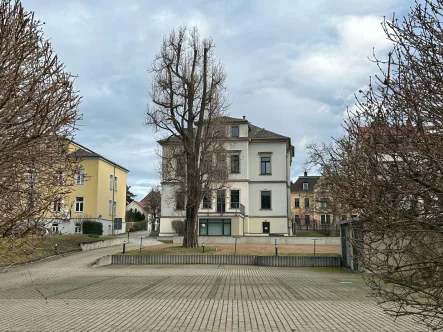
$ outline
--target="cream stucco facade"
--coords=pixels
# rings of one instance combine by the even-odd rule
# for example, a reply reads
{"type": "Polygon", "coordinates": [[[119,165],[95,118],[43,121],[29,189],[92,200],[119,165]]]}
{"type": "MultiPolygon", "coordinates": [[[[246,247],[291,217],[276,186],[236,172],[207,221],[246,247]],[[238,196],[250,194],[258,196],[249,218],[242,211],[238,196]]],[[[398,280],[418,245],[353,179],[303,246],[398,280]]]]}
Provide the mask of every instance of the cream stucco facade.
{"type": "MultiPolygon", "coordinates": [[[[199,235],[249,236],[268,236],[273,233],[283,236],[291,235],[290,212],[290,167],[294,151],[289,137],[279,135],[253,125],[245,119],[237,119],[229,118],[229,126],[239,127],[238,137],[231,137],[225,145],[225,149],[233,155],[239,155],[238,172],[233,173],[230,165],[228,162],[229,182],[225,191],[225,200],[221,203],[217,201],[217,194],[212,199],[211,204],[205,206],[201,203],[198,215],[199,223],[198,228],[199,235]]],[[[176,184],[165,181],[162,185],[162,212],[160,224],[160,237],[165,237],[177,235],[170,223],[175,220],[182,220],[186,217],[184,210],[176,210],[175,194],[178,188],[176,184]]],[[[163,144],[163,153],[169,146],[163,144]]]]}

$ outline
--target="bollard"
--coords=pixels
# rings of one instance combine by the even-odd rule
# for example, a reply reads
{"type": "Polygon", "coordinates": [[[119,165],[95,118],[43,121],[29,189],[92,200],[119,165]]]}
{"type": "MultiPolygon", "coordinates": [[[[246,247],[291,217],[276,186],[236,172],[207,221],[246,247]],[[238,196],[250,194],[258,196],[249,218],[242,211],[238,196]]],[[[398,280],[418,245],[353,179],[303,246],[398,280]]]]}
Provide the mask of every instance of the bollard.
{"type": "Polygon", "coordinates": [[[140,237],[140,253],[141,255],[142,247],[142,237],[140,237]]]}
{"type": "Polygon", "coordinates": [[[127,240],[128,244],[130,242],[129,239],[129,230],[127,231],[128,235],[127,233],[128,237],[128,242],[127,240]]]}
{"type": "Polygon", "coordinates": [[[275,239],[275,256],[278,256],[278,248],[277,239],[275,239]]]}
{"type": "Polygon", "coordinates": [[[315,238],[312,238],[310,239],[314,241],[314,258],[316,255],[316,241],[319,239],[315,238]]]}
{"type": "Polygon", "coordinates": [[[202,243],[202,248],[204,254],[205,245],[206,244],[202,243]]]}
{"type": "Polygon", "coordinates": [[[236,255],[236,250],[237,242],[237,238],[235,238],[235,250],[234,254],[236,255]]]}
{"type": "Polygon", "coordinates": [[[125,254],[125,251],[126,243],[124,240],[123,244],[123,248],[122,253],[125,254]]]}
{"type": "Polygon", "coordinates": [[[55,244],[55,253],[58,254],[58,246],[59,245],[55,244]]]}

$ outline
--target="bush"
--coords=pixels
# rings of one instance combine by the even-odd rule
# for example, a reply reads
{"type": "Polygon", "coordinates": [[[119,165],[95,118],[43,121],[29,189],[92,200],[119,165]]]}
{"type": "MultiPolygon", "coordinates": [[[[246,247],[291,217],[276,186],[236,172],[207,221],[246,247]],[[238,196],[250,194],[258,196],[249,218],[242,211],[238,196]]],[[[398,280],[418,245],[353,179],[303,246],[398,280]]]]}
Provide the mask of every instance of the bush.
{"type": "Polygon", "coordinates": [[[83,234],[91,234],[102,235],[103,233],[103,224],[100,222],[88,220],[87,220],[83,222],[82,226],[83,230],[83,234]]]}
{"type": "Polygon", "coordinates": [[[179,235],[184,235],[184,222],[181,220],[175,220],[171,222],[171,225],[174,231],[179,235]]]}
{"type": "Polygon", "coordinates": [[[133,232],[137,231],[146,230],[146,223],[144,222],[132,222],[131,226],[128,227],[129,232],[133,232]]]}

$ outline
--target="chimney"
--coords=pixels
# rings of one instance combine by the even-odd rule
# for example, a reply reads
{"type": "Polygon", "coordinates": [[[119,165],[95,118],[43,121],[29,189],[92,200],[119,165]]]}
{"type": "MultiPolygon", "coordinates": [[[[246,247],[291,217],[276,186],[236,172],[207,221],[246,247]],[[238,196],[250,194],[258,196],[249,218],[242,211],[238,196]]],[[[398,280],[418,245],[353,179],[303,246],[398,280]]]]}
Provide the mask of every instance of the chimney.
{"type": "Polygon", "coordinates": [[[243,116],[243,119],[246,119],[246,116],[243,116]]]}
{"type": "Polygon", "coordinates": [[[308,175],[307,171],[304,171],[304,176],[307,177],[308,175]]]}

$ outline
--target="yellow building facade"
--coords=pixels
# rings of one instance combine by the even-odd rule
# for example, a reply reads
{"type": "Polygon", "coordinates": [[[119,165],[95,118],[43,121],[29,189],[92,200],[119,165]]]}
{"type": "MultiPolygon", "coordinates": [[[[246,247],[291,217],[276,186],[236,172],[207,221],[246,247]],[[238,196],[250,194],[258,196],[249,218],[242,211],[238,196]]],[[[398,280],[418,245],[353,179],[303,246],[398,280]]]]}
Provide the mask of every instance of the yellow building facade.
{"type": "Polygon", "coordinates": [[[58,202],[54,202],[52,210],[49,214],[48,222],[48,226],[53,232],[64,233],[82,233],[82,222],[86,220],[100,221],[103,225],[103,235],[108,235],[121,233],[125,231],[124,223],[125,219],[126,195],[127,176],[128,170],[91,150],[75,142],[69,142],[68,154],[81,160],[81,165],[75,177],[71,193],[58,202]]]}

